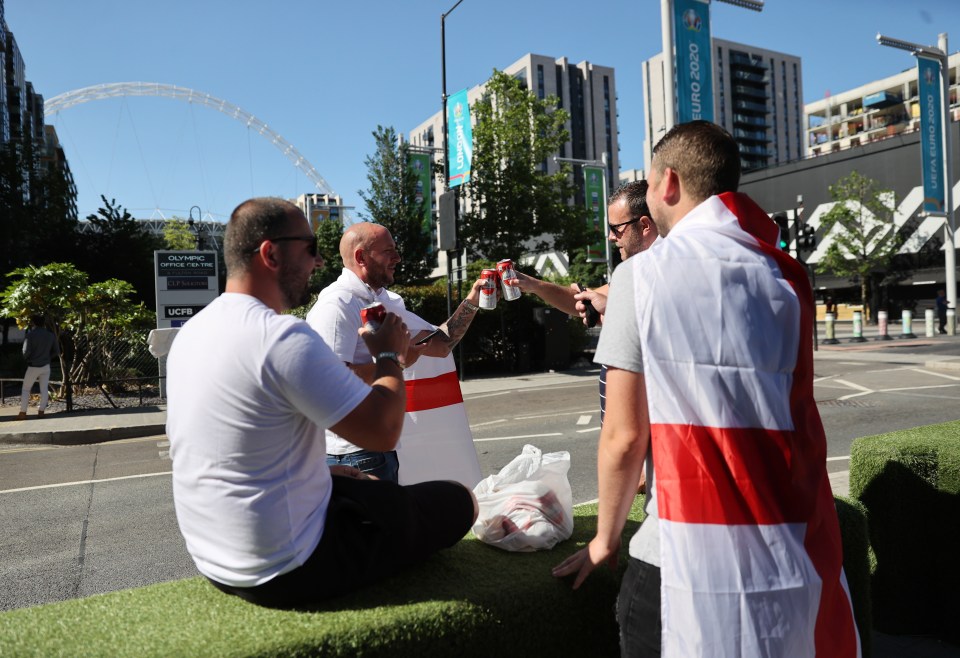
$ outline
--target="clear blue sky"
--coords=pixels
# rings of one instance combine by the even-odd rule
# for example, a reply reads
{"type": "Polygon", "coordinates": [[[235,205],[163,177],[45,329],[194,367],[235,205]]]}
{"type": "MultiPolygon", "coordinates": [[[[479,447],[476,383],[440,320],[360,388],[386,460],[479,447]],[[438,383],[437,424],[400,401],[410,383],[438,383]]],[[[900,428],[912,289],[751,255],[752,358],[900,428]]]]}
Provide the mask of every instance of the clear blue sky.
{"type": "MultiPolygon", "coordinates": [[[[379,123],[406,133],[441,107],[440,17],[456,0],[350,1],[286,0],[256,3],[245,0],[5,0],[6,20],[25,58],[27,77],[45,98],[96,84],[139,81],[171,84],[209,93],[249,111],[294,145],[350,206],[363,207],[357,190],[367,189],[365,158],[374,149],[371,133],[379,123]]],[[[308,179],[268,142],[239,123],[211,109],[165,98],[142,97],[96,101],[73,107],[47,120],[56,126],[78,184],[80,217],[95,211],[102,193],[130,209],[138,217],[186,215],[190,206],[199,206],[204,214],[223,221],[237,203],[253,195],[295,196],[313,190],[308,179]]],[[[615,67],[618,96],[621,168],[643,168],[642,61],[661,51],[659,1],[465,0],[447,19],[447,85],[449,93],[483,82],[494,68],[503,68],[528,52],[615,67]]],[[[876,45],[876,32],[934,46],[939,32],[949,32],[951,53],[960,47],[960,0],[768,0],[761,14],[713,1],[711,8],[713,36],[801,56],[805,103],[916,66],[910,54],[876,45]]]]}

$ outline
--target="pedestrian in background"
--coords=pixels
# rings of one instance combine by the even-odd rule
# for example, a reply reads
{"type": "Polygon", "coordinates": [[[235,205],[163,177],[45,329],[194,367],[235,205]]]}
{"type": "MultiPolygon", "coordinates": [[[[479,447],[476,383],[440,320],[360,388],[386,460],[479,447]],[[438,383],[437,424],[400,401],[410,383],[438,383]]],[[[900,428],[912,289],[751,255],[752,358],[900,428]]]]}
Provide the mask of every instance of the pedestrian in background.
{"type": "Polygon", "coordinates": [[[34,382],[39,381],[40,393],[40,399],[38,407],[38,417],[43,417],[48,404],[49,396],[50,363],[54,359],[59,357],[60,351],[56,336],[44,326],[44,316],[36,315],[31,318],[31,327],[27,330],[23,346],[23,353],[27,366],[23,381],[22,387],[20,411],[17,420],[26,420],[30,393],[34,382]]]}
{"type": "Polygon", "coordinates": [[[937,296],[935,300],[936,307],[939,323],[939,334],[946,334],[945,327],[947,319],[947,301],[945,295],[945,291],[941,289],[937,291],[937,296]]]}

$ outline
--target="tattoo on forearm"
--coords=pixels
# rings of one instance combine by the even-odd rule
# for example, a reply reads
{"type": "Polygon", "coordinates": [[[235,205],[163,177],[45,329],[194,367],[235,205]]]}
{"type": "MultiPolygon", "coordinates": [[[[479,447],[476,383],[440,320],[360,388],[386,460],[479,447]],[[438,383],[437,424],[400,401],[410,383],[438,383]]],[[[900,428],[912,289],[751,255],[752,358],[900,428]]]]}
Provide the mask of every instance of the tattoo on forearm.
{"type": "Polygon", "coordinates": [[[446,342],[451,349],[458,344],[465,334],[477,312],[468,308],[462,303],[461,303],[444,325],[445,331],[447,338],[446,342]]]}

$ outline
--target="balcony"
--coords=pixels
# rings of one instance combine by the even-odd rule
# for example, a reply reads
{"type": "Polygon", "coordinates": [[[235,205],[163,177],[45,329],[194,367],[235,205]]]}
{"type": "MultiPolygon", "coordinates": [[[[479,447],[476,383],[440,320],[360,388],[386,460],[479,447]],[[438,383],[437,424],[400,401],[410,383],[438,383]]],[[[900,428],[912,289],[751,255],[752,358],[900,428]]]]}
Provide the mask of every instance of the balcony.
{"type": "Polygon", "coordinates": [[[765,100],[769,98],[765,88],[745,85],[734,85],[732,89],[735,94],[765,100]]]}
{"type": "Polygon", "coordinates": [[[760,83],[765,84],[769,83],[769,75],[765,73],[756,73],[751,71],[739,70],[732,70],[732,77],[738,80],[749,82],[760,83]]]}
{"type": "Polygon", "coordinates": [[[736,100],[733,104],[735,110],[743,110],[762,113],[764,114],[768,113],[768,109],[765,103],[756,103],[740,100],[736,100]]]}
{"type": "Polygon", "coordinates": [[[736,113],[734,113],[733,118],[734,124],[764,128],[764,129],[768,127],[766,120],[762,117],[753,116],[736,113]]]}
{"type": "Polygon", "coordinates": [[[743,53],[731,52],[729,60],[732,67],[737,66],[766,71],[767,67],[761,58],[754,58],[743,53]]]}
{"type": "Polygon", "coordinates": [[[771,141],[765,131],[754,131],[735,128],[732,135],[738,140],[748,140],[766,143],[771,141]]]}

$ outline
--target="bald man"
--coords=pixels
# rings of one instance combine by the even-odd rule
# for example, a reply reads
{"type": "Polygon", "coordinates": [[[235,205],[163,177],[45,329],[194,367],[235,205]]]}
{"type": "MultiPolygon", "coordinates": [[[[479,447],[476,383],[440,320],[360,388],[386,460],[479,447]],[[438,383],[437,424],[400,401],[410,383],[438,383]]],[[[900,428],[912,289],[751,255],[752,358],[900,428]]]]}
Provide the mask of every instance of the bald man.
{"type": "MultiPolygon", "coordinates": [[[[475,282],[467,296],[448,320],[439,326],[440,332],[424,344],[414,344],[433,330],[434,326],[406,310],[402,297],[386,290],[394,281],[394,270],[401,260],[396,244],[388,229],[378,224],[364,222],[352,225],[345,230],[340,243],[340,252],[344,265],[343,273],[335,282],[323,290],[307,316],[307,321],[339,358],[363,380],[368,381],[375,371],[377,358],[358,337],[361,309],[370,303],[381,302],[387,310],[401,315],[411,330],[412,339],[405,353],[398,355],[401,365],[406,369],[413,367],[422,356],[432,359],[445,359],[464,336],[479,308],[480,280],[475,282]]],[[[364,450],[328,429],[327,436],[328,464],[351,466],[382,479],[398,482],[400,463],[396,450],[384,453],[364,450]]],[[[443,389],[430,391],[430,397],[463,404],[454,370],[453,377],[435,383],[443,389]]],[[[474,471],[479,481],[479,466],[473,467],[476,457],[473,451],[467,473],[458,480],[470,486],[474,471]]],[[[422,364],[417,370],[424,371],[440,364],[422,364]]],[[[405,375],[410,386],[409,370],[405,375]]]]}

